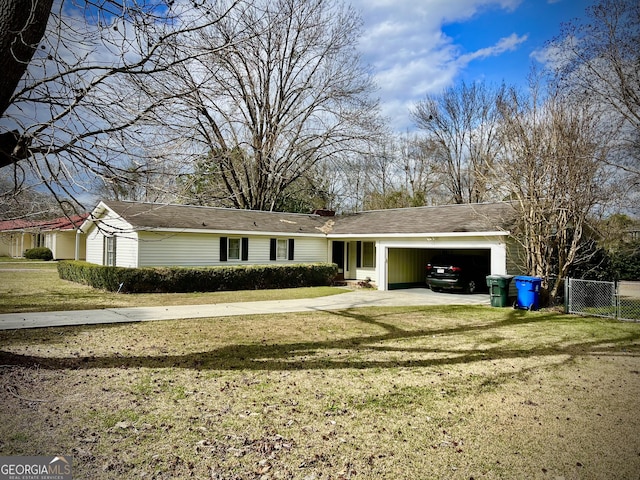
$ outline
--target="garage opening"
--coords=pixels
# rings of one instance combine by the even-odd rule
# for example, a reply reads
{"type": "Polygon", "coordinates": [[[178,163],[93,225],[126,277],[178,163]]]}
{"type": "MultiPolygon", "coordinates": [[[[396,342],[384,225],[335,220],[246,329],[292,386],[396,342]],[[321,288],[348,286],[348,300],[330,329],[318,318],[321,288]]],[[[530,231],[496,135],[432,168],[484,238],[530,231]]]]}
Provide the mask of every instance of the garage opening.
{"type": "MultiPolygon", "coordinates": [[[[435,257],[450,255],[472,256],[478,258],[478,264],[477,278],[484,278],[491,273],[491,249],[444,249],[422,248],[388,248],[388,270],[387,274],[388,282],[387,289],[397,289],[423,287],[427,289],[426,280],[426,267],[435,257]]],[[[480,287],[487,289],[484,281],[480,287]]]]}

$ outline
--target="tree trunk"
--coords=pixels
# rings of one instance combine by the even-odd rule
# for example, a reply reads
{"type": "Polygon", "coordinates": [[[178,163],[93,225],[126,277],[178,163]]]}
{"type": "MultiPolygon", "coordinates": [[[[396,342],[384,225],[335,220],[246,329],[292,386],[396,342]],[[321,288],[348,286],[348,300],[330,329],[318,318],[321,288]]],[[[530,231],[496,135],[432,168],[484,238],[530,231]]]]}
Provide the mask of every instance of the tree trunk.
{"type": "MultiPolygon", "coordinates": [[[[32,57],[38,45],[44,34],[52,6],[53,0],[33,0],[29,3],[22,0],[0,0],[0,73],[0,118],[10,105],[12,96],[32,57]]],[[[28,139],[21,139],[21,132],[13,131],[0,134],[0,169],[27,157],[28,139]]]]}
{"type": "Polygon", "coordinates": [[[23,0],[0,0],[0,73],[0,116],[2,116],[9,105],[13,93],[28,65],[40,41],[43,37],[52,6],[53,0],[34,0],[27,2],[23,0]]]}

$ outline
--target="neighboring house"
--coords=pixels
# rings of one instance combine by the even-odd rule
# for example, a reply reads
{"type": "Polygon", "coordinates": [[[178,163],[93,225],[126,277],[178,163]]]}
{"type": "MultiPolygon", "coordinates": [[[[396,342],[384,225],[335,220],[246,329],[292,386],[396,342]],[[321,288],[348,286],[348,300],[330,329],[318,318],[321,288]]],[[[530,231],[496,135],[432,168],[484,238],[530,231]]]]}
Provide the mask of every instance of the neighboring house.
{"type": "Polygon", "coordinates": [[[623,235],[623,239],[626,240],[635,242],[640,241],[640,222],[636,222],[636,224],[625,231],[623,235]]]}
{"type": "Polygon", "coordinates": [[[490,274],[512,273],[513,267],[508,268],[509,232],[506,227],[515,212],[509,203],[453,205],[370,211],[341,215],[325,211],[313,214],[297,214],[178,205],[109,201],[99,203],[81,227],[86,237],[86,260],[90,263],[126,267],[166,266],[206,266],[322,262],[336,262],[341,277],[347,280],[370,280],[382,290],[424,283],[425,266],[432,257],[444,251],[485,255],[490,274]]]}
{"type": "Polygon", "coordinates": [[[37,243],[38,239],[34,237],[33,233],[28,231],[34,222],[23,220],[6,220],[0,222],[0,256],[22,257],[25,250],[32,248],[32,243],[37,243]]]}
{"type": "Polygon", "coordinates": [[[89,214],[58,218],[51,220],[39,220],[35,221],[21,220],[0,221],[0,256],[23,257],[26,250],[38,247],[48,247],[52,252],[54,260],[73,259],[84,259],[86,242],[83,234],[77,229],[87,218],[89,214]]]}

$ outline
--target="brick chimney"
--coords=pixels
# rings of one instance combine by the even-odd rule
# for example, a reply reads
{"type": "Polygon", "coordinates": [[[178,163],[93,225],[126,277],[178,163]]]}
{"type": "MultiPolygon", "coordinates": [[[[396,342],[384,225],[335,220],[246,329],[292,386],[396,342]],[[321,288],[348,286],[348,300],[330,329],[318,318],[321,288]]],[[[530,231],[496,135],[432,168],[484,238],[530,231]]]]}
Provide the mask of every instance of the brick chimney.
{"type": "Polygon", "coordinates": [[[332,210],[324,209],[317,209],[313,211],[313,214],[325,217],[331,217],[335,216],[336,212],[332,210]]]}

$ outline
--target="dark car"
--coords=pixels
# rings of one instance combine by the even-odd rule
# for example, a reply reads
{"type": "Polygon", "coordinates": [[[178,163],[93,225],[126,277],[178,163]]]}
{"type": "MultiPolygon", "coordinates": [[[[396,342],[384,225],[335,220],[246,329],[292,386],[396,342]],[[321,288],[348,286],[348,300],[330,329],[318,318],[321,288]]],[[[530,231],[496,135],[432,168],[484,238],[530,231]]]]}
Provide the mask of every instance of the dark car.
{"type": "Polygon", "coordinates": [[[488,273],[488,258],[485,256],[471,255],[440,255],[433,258],[430,263],[426,265],[426,284],[435,292],[443,290],[459,290],[469,293],[475,293],[486,285],[486,276],[488,273]]]}

